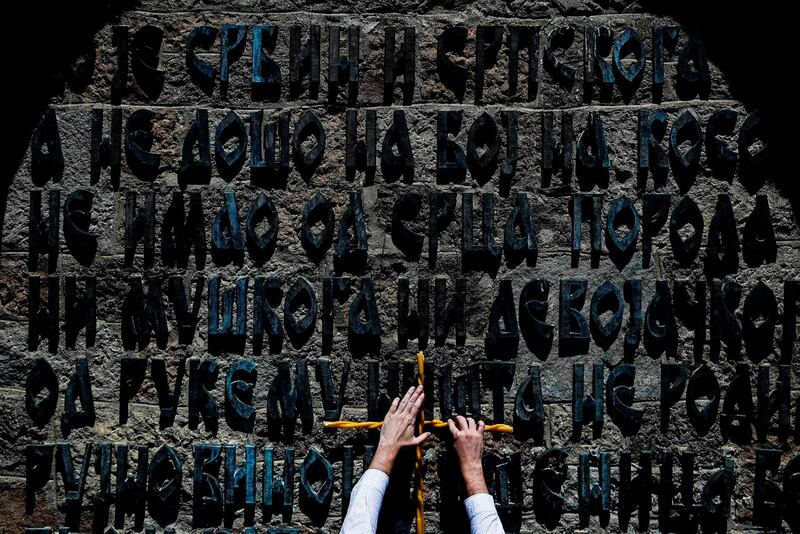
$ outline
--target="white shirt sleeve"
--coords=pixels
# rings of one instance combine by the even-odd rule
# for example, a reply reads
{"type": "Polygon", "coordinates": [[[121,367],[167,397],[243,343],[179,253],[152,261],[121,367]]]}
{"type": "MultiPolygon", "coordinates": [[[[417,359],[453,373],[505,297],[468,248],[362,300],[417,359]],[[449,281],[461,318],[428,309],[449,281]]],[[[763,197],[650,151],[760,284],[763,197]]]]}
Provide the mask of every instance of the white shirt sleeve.
{"type": "Polygon", "coordinates": [[[464,503],[470,523],[471,534],[505,534],[504,528],[496,510],[493,497],[487,493],[477,493],[465,499],[464,503]]]}
{"type": "Polygon", "coordinates": [[[389,480],[388,474],[376,469],[367,469],[353,488],[347,512],[339,534],[374,534],[377,528],[380,511],[383,499],[389,480]]]}

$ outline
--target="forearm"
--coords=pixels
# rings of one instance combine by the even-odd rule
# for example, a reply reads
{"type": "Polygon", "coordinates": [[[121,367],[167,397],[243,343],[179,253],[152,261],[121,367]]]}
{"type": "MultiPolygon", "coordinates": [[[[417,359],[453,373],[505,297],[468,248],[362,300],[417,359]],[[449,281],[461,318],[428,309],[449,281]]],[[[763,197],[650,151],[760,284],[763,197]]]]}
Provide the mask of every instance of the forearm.
{"type": "Polygon", "coordinates": [[[378,446],[369,465],[369,469],[375,469],[384,473],[389,476],[395,460],[398,453],[398,446],[387,444],[381,441],[378,446]]]}
{"type": "Polygon", "coordinates": [[[471,534],[504,534],[504,530],[496,510],[493,497],[489,494],[483,472],[481,461],[473,461],[462,464],[461,467],[466,489],[467,498],[464,503],[470,523],[471,534]]]}
{"type": "Polygon", "coordinates": [[[467,493],[467,498],[464,502],[467,514],[470,522],[471,534],[504,534],[504,529],[496,510],[493,497],[489,494],[483,473],[482,458],[484,424],[481,420],[476,423],[472,418],[465,418],[459,415],[455,421],[448,419],[448,426],[454,438],[453,447],[457,453],[461,470],[467,493]]]}
{"type": "Polygon", "coordinates": [[[467,497],[470,497],[476,494],[483,493],[488,493],[488,491],[483,473],[482,464],[479,462],[471,462],[473,463],[462,464],[461,466],[462,474],[464,479],[467,497]]]}
{"type": "Polygon", "coordinates": [[[382,502],[389,479],[387,473],[377,469],[371,468],[364,472],[359,481],[353,489],[348,508],[340,533],[345,534],[372,534],[376,532],[382,502]]]}
{"type": "Polygon", "coordinates": [[[369,467],[353,489],[349,506],[341,530],[341,534],[374,534],[377,528],[383,497],[387,487],[390,473],[396,457],[403,446],[419,446],[430,434],[426,432],[418,436],[414,436],[414,423],[425,399],[421,385],[415,388],[410,388],[402,400],[395,398],[383,422],[379,443],[369,467]]]}

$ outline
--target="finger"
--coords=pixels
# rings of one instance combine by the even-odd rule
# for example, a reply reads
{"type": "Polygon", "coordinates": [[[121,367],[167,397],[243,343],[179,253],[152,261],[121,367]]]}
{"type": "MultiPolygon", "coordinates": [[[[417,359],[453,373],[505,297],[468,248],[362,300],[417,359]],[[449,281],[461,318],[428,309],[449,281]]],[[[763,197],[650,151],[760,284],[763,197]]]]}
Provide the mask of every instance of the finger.
{"type": "Polygon", "coordinates": [[[422,434],[421,434],[413,439],[411,443],[414,446],[419,445],[428,440],[431,436],[431,432],[426,432],[422,434]]]}
{"type": "Polygon", "coordinates": [[[468,427],[469,430],[476,430],[476,423],[474,419],[470,417],[466,419],[468,427]]]}
{"type": "Polygon", "coordinates": [[[425,388],[423,388],[421,384],[415,388],[414,387],[414,391],[411,395],[411,400],[407,401],[411,404],[414,404],[417,400],[418,397],[424,393],[425,393],[425,388]]]}
{"type": "Polygon", "coordinates": [[[421,393],[415,400],[408,413],[416,420],[418,414],[424,402],[424,393],[421,393]]]}
{"type": "Polygon", "coordinates": [[[447,421],[448,427],[451,433],[455,438],[457,436],[458,430],[455,424],[452,419],[448,419],[447,421]]]}
{"type": "Polygon", "coordinates": [[[395,397],[391,405],[388,414],[392,414],[396,413],[399,403],[400,399],[399,397],[395,397]]]}
{"type": "Polygon", "coordinates": [[[458,427],[460,431],[464,431],[468,430],[468,425],[466,420],[463,416],[459,415],[456,418],[457,424],[458,422],[458,427]]]}
{"type": "Polygon", "coordinates": [[[405,411],[407,404],[414,389],[412,386],[406,393],[400,402],[399,406],[397,411],[401,413],[405,411]]]}
{"type": "Polygon", "coordinates": [[[420,386],[415,387],[410,397],[408,402],[407,409],[408,410],[413,406],[417,399],[423,392],[423,388],[420,384],[420,386]]]}
{"type": "Polygon", "coordinates": [[[484,421],[479,421],[477,425],[477,431],[481,434],[483,434],[485,428],[485,424],[484,421]]]}

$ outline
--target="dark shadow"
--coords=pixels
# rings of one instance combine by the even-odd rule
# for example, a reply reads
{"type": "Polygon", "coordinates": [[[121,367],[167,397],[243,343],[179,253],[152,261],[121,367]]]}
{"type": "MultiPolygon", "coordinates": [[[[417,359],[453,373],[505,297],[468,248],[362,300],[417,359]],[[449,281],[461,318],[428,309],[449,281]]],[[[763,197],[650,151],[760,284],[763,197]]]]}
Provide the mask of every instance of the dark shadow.
{"type": "Polygon", "coordinates": [[[439,506],[442,518],[448,518],[440,524],[441,531],[447,534],[458,534],[469,531],[469,521],[463,503],[466,493],[462,474],[455,451],[452,448],[452,439],[449,433],[445,436],[440,437],[449,445],[438,452],[437,461],[437,470],[440,480],[446,480],[450,482],[441,487],[439,497],[439,506]]]}
{"type": "Polygon", "coordinates": [[[261,102],[266,101],[272,103],[279,102],[281,95],[281,83],[264,83],[262,84],[255,84],[251,85],[251,98],[255,101],[261,102]]]}
{"type": "Polygon", "coordinates": [[[354,168],[351,167],[346,169],[346,179],[351,182],[355,180],[358,172],[361,171],[364,175],[363,186],[365,187],[373,185],[375,181],[376,167],[366,167],[366,164],[362,165],[364,166],[358,165],[354,168]]]}
{"type": "Polygon", "coordinates": [[[346,272],[356,275],[362,275],[366,273],[368,256],[366,250],[356,250],[350,249],[341,256],[335,254],[333,260],[334,270],[337,276],[346,272]]]}
{"type": "Polygon", "coordinates": [[[288,168],[286,171],[271,169],[267,170],[265,169],[251,168],[251,185],[266,190],[286,190],[288,182],[288,168]]]}
{"type": "MultiPolygon", "coordinates": [[[[776,185],[782,194],[789,198],[795,222],[800,223],[800,190],[787,173],[775,170],[792,168],[791,161],[793,150],[790,145],[794,136],[784,135],[792,130],[791,115],[786,113],[785,102],[793,101],[792,86],[787,80],[789,68],[779,51],[792,47],[793,23],[790,18],[775,17],[768,9],[740,9],[724,8],[714,3],[705,4],[681,0],[665,3],[652,0],[645,0],[640,3],[645,10],[653,14],[673,17],[687,31],[694,31],[702,35],[706,54],[710,64],[719,69],[727,82],[733,98],[742,102],[748,111],[759,110],[763,123],[763,140],[770,148],[770,164],[763,179],[776,185]]],[[[748,169],[740,168],[743,177],[748,174],[748,169]]]]}
{"type": "Polygon", "coordinates": [[[348,334],[348,347],[349,349],[355,357],[370,355],[375,356],[379,355],[382,343],[381,337],[378,335],[371,335],[365,334],[359,335],[353,332],[350,328],[348,334]]]}
{"type": "Polygon", "coordinates": [[[244,336],[232,334],[220,334],[216,335],[209,335],[208,340],[208,351],[212,354],[220,354],[229,353],[243,355],[246,343],[246,337],[244,336]]]}
{"type": "MultiPolygon", "coordinates": [[[[739,164],[739,181],[750,195],[755,195],[765,184],[768,176],[772,176],[777,170],[768,160],[764,166],[755,167],[748,164],[739,164]]],[[[775,152],[770,150],[770,156],[775,152]]]]}
{"type": "Polygon", "coordinates": [[[391,473],[381,509],[377,533],[390,533],[395,534],[411,532],[415,516],[415,510],[412,487],[414,479],[414,471],[415,459],[413,450],[406,448],[400,452],[391,473]]]}
{"type": "Polygon", "coordinates": [[[495,255],[486,249],[480,250],[467,251],[462,249],[462,272],[482,272],[487,274],[494,280],[497,275],[502,262],[501,254],[495,255]]]}
{"type": "Polygon", "coordinates": [[[212,246],[211,251],[211,255],[214,265],[218,267],[223,267],[232,264],[238,266],[242,266],[244,262],[244,251],[235,249],[218,249],[212,246]]]}
{"type": "Polygon", "coordinates": [[[33,131],[52,96],[61,93],[67,85],[77,92],[85,90],[94,71],[94,46],[91,37],[105,25],[113,23],[121,11],[135,7],[137,2],[130,0],[112,3],[91,0],[78,7],[74,5],[53,3],[46,6],[22,3],[15,8],[19,21],[35,21],[35,38],[31,38],[32,27],[28,24],[10,24],[5,35],[7,49],[15,51],[6,58],[7,73],[15,73],[15,83],[6,84],[7,98],[15,104],[7,108],[5,118],[15,129],[16,135],[8,136],[0,169],[0,244],[3,232],[8,191],[14,176],[24,157],[33,131]]]}
{"type": "Polygon", "coordinates": [[[437,167],[436,174],[436,183],[440,185],[443,184],[461,184],[465,181],[467,168],[463,167],[449,169],[441,169],[437,167]]]}
{"type": "Polygon", "coordinates": [[[576,174],[580,191],[589,192],[593,190],[596,186],[602,190],[608,189],[610,178],[610,173],[609,169],[600,167],[594,168],[585,167],[578,161],[576,165],[576,174]]]}

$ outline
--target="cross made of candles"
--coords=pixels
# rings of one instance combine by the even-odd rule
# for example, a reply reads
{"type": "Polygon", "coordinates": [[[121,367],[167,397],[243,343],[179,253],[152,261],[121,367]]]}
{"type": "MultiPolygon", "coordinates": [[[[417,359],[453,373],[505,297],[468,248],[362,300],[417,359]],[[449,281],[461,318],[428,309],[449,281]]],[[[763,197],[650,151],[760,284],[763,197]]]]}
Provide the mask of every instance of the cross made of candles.
{"type": "MultiPolygon", "coordinates": [[[[424,507],[424,487],[422,457],[422,444],[416,446],[415,483],[416,523],[416,534],[424,534],[425,530],[424,507]]],[[[324,428],[341,429],[377,429],[382,426],[383,422],[367,422],[345,421],[327,421],[323,423],[324,428]]],[[[419,410],[416,433],[421,434],[427,428],[440,428],[447,427],[447,422],[440,420],[425,420],[424,408],[419,410]]],[[[424,386],[425,381],[424,356],[422,352],[418,352],[416,356],[417,364],[417,383],[424,386]]],[[[504,424],[485,425],[485,431],[505,433],[513,433],[513,426],[504,424]]]]}

